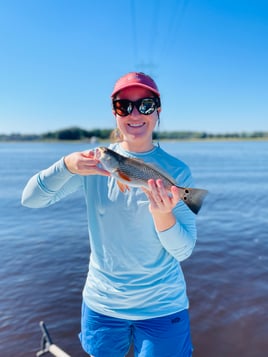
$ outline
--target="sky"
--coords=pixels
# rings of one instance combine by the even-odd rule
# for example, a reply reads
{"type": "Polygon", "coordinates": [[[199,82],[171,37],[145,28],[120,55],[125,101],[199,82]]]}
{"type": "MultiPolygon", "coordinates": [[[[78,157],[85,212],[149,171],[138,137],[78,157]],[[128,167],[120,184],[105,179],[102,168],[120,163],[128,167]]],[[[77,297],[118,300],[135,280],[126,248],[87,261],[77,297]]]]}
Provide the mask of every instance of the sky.
{"type": "Polygon", "coordinates": [[[268,131],[268,0],[262,0],[45,0],[0,0],[0,134],[20,133],[25,134],[38,134],[75,126],[88,130],[98,128],[115,128],[115,120],[111,111],[110,95],[115,82],[120,76],[131,71],[142,71],[153,76],[161,92],[162,106],[160,131],[199,131],[211,133],[222,133],[268,131]]]}

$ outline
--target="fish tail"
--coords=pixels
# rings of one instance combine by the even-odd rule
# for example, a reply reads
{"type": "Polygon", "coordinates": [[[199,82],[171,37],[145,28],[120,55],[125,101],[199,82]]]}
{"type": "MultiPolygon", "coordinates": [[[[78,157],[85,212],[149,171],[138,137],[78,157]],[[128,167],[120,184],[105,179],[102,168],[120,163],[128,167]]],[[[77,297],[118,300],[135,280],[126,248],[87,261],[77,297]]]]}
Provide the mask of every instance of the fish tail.
{"type": "Polygon", "coordinates": [[[181,192],[181,198],[184,202],[191,210],[193,213],[197,214],[201,208],[204,199],[208,193],[208,191],[203,189],[193,188],[181,188],[180,186],[181,192]]]}

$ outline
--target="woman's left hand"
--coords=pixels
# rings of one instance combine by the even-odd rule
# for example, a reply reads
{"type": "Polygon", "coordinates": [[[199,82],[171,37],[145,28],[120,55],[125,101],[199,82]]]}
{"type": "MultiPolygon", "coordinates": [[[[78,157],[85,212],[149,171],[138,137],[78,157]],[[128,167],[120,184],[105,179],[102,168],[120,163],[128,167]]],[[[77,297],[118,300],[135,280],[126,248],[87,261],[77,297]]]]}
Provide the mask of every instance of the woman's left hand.
{"type": "Polygon", "coordinates": [[[148,182],[149,189],[143,189],[150,202],[149,207],[150,212],[152,215],[156,229],[158,232],[164,231],[170,228],[176,224],[176,219],[172,211],[180,199],[179,190],[176,186],[172,186],[170,192],[166,190],[161,179],[156,180],[150,179],[148,182]]]}
{"type": "Polygon", "coordinates": [[[149,208],[151,213],[155,212],[164,213],[170,213],[179,201],[180,199],[179,193],[179,189],[175,186],[171,186],[171,193],[165,189],[163,182],[161,179],[156,180],[150,179],[148,182],[149,189],[143,189],[143,190],[147,196],[150,202],[150,206],[149,208]]]}

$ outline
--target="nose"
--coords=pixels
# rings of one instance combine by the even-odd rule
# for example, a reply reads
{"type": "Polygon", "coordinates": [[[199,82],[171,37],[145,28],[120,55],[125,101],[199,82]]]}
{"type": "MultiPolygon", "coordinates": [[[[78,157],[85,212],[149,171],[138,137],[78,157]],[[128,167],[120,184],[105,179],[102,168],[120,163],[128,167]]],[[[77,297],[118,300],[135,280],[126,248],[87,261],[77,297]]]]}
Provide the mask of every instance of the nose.
{"type": "Polygon", "coordinates": [[[136,107],[135,105],[130,115],[135,118],[136,116],[136,118],[140,117],[140,114],[137,108],[136,107]]]}

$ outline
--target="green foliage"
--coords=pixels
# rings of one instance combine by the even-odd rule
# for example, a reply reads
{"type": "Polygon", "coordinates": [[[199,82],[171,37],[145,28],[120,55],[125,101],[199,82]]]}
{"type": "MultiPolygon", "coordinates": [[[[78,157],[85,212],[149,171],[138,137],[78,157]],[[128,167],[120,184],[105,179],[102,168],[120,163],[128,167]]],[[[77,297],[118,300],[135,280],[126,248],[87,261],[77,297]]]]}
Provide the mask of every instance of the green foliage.
{"type": "Polygon", "coordinates": [[[43,134],[42,134],[41,138],[47,140],[45,139],[52,140],[64,140],[68,141],[73,140],[85,140],[93,138],[98,138],[102,140],[109,139],[112,129],[97,129],[89,130],[82,129],[78,127],[72,127],[70,128],[62,129],[58,131],[54,132],[50,132],[43,134]]]}
{"type": "MultiPolygon", "coordinates": [[[[40,135],[32,134],[23,134],[15,133],[8,135],[0,134],[0,141],[38,141],[42,140],[47,141],[67,141],[90,140],[94,139],[103,140],[109,140],[112,129],[97,129],[87,130],[77,127],[71,127],[52,132],[48,132],[40,135]]],[[[213,134],[204,132],[184,131],[158,131],[153,133],[153,140],[202,140],[217,139],[221,140],[228,139],[261,139],[268,140],[268,132],[262,132],[258,131],[250,133],[227,133],[213,134]]]]}

